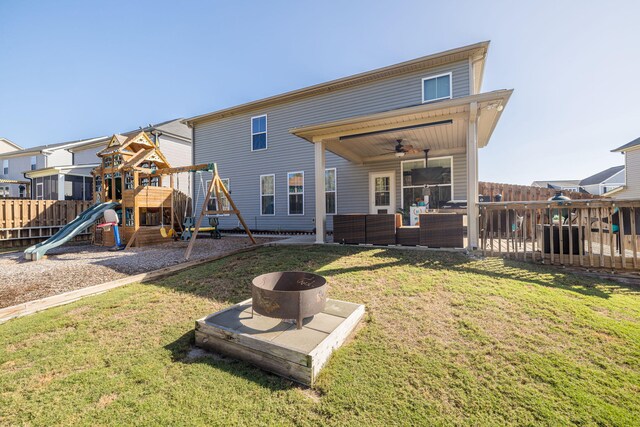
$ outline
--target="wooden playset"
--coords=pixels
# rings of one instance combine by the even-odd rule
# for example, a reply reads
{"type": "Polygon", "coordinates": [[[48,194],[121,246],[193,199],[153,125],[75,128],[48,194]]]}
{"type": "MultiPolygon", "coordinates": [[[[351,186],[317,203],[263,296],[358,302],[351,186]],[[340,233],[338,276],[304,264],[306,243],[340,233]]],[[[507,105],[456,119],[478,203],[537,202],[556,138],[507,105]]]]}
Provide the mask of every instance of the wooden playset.
{"type": "MultiPolygon", "coordinates": [[[[153,140],[144,131],[132,136],[113,135],[106,148],[97,153],[101,160],[101,165],[92,171],[94,182],[94,202],[116,202],[120,204],[121,230],[121,238],[126,247],[147,245],[167,242],[171,238],[177,239],[178,235],[190,241],[184,258],[189,258],[198,233],[204,230],[201,226],[202,219],[210,215],[235,214],[247,233],[252,243],[256,243],[250,231],[218,174],[216,164],[202,164],[190,166],[172,167],[153,140]],[[200,214],[198,218],[189,215],[188,197],[175,188],[177,174],[188,172],[190,184],[192,173],[201,173],[205,171],[213,172],[213,176],[206,191],[200,214]],[[215,206],[211,209],[211,195],[215,197],[215,206]],[[183,213],[178,203],[182,204],[184,208],[183,213]]],[[[115,242],[112,234],[103,232],[97,227],[94,241],[105,246],[113,246],[115,242]]],[[[193,201],[190,212],[193,216],[193,201]]]]}

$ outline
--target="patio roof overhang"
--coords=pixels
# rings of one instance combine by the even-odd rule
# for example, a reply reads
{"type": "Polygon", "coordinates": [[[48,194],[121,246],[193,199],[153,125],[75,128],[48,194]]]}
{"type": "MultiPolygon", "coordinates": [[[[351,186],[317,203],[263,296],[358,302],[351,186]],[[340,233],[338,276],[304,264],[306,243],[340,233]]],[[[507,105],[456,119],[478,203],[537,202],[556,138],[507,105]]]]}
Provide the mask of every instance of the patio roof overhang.
{"type": "Polygon", "coordinates": [[[421,157],[423,149],[430,149],[430,155],[436,156],[466,152],[468,122],[473,106],[477,106],[477,116],[478,126],[477,135],[478,149],[486,146],[513,90],[500,90],[486,93],[376,113],[290,129],[291,133],[312,143],[323,142],[327,150],[357,164],[363,164],[394,159],[392,150],[396,139],[402,139],[421,153],[407,154],[404,158],[421,157]]]}

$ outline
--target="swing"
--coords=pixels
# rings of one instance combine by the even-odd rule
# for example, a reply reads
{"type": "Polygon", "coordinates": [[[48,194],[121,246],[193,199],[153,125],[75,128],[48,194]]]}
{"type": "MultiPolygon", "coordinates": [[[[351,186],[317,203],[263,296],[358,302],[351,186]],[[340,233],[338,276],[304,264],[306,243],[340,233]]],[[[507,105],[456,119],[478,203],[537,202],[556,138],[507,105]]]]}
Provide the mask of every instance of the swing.
{"type": "Polygon", "coordinates": [[[164,200],[161,205],[161,216],[160,233],[163,238],[169,238],[173,237],[174,233],[173,227],[169,226],[165,229],[164,222],[164,200]]]}

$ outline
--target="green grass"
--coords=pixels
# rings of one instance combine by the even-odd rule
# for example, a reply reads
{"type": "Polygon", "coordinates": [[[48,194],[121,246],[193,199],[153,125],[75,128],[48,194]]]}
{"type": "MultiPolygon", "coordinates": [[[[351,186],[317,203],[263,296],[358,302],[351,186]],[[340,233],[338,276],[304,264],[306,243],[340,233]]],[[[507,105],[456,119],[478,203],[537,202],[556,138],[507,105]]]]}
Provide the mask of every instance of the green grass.
{"type": "Polygon", "coordinates": [[[7,425],[367,425],[494,425],[569,424],[592,425],[640,425],[640,290],[539,266],[493,259],[475,260],[457,254],[335,247],[278,247],[264,248],[199,267],[151,284],[127,286],[62,307],[0,325],[0,423],[7,425]],[[238,361],[212,356],[190,359],[186,357],[192,347],[194,319],[249,297],[250,278],[274,270],[314,270],[328,277],[331,297],[367,304],[368,315],[354,340],[336,352],[311,391],[238,361]]]}

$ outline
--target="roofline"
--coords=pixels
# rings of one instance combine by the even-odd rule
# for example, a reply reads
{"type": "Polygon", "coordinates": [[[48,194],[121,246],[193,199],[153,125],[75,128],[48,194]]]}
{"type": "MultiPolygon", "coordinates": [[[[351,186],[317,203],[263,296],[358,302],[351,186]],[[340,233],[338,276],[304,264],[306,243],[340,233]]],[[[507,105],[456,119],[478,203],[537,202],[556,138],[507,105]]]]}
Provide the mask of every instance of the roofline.
{"type": "Polygon", "coordinates": [[[640,143],[638,143],[635,145],[627,146],[627,144],[624,145],[612,150],[609,151],[611,152],[617,152],[624,153],[628,151],[637,150],[635,149],[640,149],[640,143]]]}
{"type": "Polygon", "coordinates": [[[20,150],[11,152],[5,153],[0,154],[0,157],[5,158],[11,158],[20,157],[28,155],[39,154],[43,154],[47,155],[52,153],[52,152],[87,143],[87,142],[97,140],[103,138],[102,137],[98,138],[94,138],[64,143],[54,144],[30,148],[20,150]]]}
{"type": "Polygon", "coordinates": [[[27,178],[31,178],[31,175],[35,175],[39,176],[47,172],[59,172],[63,170],[67,170],[84,169],[88,168],[93,169],[101,165],[99,162],[94,164],[73,165],[55,166],[49,167],[33,170],[23,171],[22,174],[27,178]]]}
{"type": "Polygon", "coordinates": [[[459,59],[452,58],[447,60],[446,58],[467,53],[466,58],[472,57],[480,52],[483,62],[489,47],[490,41],[481,42],[425,56],[411,60],[380,68],[314,85],[265,98],[185,119],[181,121],[191,127],[196,122],[213,118],[219,118],[260,107],[294,100],[304,97],[332,91],[364,83],[369,81],[406,73],[415,69],[422,68],[438,59],[443,59],[447,62],[453,62],[459,59]]]}
{"type": "MultiPolygon", "coordinates": [[[[83,149],[91,148],[99,146],[105,141],[107,141],[111,139],[113,135],[101,137],[97,140],[90,143],[85,144],[72,147],[67,151],[74,152],[83,149]]],[[[148,132],[156,129],[160,126],[176,121],[185,122],[179,119],[175,119],[169,121],[160,123],[156,125],[150,127],[148,126],[141,129],[132,130],[119,134],[124,136],[128,136],[142,132],[148,132]]],[[[165,130],[159,130],[162,135],[167,135],[186,142],[192,143],[191,139],[165,130]]]]}
{"type": "Polygon", "coordinates": [[[17,149],[15,150],[23,150],[24,148],[10,140],[6,138],[2,137],[0,137],[0,141],[1,140],[7,143],[15,148],[17,149]]]}
{"type": "Polygon", "coordinates": [[[580,185],[597,185],[601,184],[608,179],[625,170],[626,166],[624,165],[617,165],[619,166],[615,166],[605,169],[605,170],[585,178],[580,181],[580,185]],[[609,175],[604,176],[601,181],[596,182],[591,184],[584,183],[584,181],[594,176],[612,169],[618,169],[616,168],[621,168],[619,169],[614,171],[609,175]]]}
{"type": "Polygon", "coordinates": [[[471,95],[432,103],[420,104],[416,106],[402,108],[370,114],[349,117],[342,119],[299,127],[291,128],[288,132],[301,138],[311,142],[309,134],[322,129],[339,127],[359,122],[363,120],[378,120],[393,117],[399,114],[412,114],[432,111],[459,106],[466,105],[472,102],[488,102],[500,98],[504,98],[506,105],[513,91],[512,89],[503,89],[475,95],[471,95]]]}
{"type": "Polygon", "coordinates": [[[624,190],[627,188],[626,183],[625,185],[614,188],[614,189],[602,194],[602,196],[609,197],[612,195],[624,190]]]}

